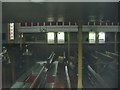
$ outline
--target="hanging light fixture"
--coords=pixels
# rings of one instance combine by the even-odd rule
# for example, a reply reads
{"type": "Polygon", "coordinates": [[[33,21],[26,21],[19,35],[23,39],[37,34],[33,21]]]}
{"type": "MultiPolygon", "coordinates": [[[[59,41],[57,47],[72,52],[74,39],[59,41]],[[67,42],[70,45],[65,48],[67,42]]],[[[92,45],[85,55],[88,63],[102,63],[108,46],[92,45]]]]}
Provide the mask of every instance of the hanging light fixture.
{"type": "Polygon", "coordinates": [[[9,38],[10,40],[14,40],[14,23],[9,23],[9,38]]]}

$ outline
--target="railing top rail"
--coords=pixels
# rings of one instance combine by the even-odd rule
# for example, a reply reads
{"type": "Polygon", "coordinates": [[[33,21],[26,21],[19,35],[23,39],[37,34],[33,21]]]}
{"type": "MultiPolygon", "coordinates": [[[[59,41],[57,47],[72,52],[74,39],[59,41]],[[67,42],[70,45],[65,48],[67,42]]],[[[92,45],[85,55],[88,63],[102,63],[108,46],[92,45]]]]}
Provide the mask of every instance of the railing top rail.
{"type": "Polygon", "coordinates": [[[100,87],[107,88],[111,88],[109,86],[99,74],[94,71],[90,65],[88,65],[88,69],[91,73],[102,86],[100,87]]]}
{"type": "MultiPolygon", "coordinates": [[[[30,86],[29,88],[33,88],[36,83],[38,80],[42,72],[45,68],[45,66],[43,65],[37,76],[33,82],[30,86]]],[[[53,58],[55,54],[56,53],[52,52],[49,57],[48,60],[51,60],[49,61],[53,60],[53,58]]],[[[49,63],[47,64],[52,64],[50,63],[49,63]]]]}

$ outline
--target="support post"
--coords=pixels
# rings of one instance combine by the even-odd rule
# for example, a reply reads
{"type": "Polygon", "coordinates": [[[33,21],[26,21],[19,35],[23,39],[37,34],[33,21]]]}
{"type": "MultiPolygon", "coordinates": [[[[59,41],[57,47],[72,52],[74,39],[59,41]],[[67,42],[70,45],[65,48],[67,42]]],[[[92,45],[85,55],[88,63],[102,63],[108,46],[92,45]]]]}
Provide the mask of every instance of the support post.
{"type": "Polygon", "coordinates": [[[22,50],[22,32],[20,35],[20,50],[22,50]]]}
{"type": "Polygon", "coordinates": [[[78,25],[78,87],[79,89],[82,88],[82,24],[78,25]]]}
{"type": "Polygon", "coordinates": [[[68,32],[68,61],[70,58],[70,32],[68,32]]]}
{"type": "Polygon", "coordinates": [[[118,53],[117,50],[117,32],[115,32],[115,43],[114,41],[115,45],[114,52],[117,53],[118,53]]]}

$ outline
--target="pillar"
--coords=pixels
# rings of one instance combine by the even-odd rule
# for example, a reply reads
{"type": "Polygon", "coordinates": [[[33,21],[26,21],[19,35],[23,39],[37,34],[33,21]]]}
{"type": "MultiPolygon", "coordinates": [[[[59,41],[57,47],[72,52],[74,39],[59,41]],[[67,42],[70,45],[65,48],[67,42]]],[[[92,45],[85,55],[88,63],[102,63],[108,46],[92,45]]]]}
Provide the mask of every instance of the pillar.
{"type": "Polygon", "coordinates": [[[82,88],[82,25],[81,23],[78,27],[78,88],[82,88]]]}
{"type": "Polygon", "coordinates": [[[68,32],[68,61],[70,57],[70,32],[68,32]]]}

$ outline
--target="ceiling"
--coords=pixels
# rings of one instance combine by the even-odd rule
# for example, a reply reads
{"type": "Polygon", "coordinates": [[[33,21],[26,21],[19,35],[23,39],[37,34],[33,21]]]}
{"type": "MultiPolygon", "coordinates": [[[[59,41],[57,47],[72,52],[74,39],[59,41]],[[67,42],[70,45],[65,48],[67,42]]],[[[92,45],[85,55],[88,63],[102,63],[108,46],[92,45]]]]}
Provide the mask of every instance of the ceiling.
{"type": "Polygon", "coordinates": [[[48,22],[48,18],[51,17],[53,18],[55,22],[58,21],[59,18],[63,18],[64,20],[62,21],[67,22],[76,22],[81,21],[88,22],[89,16],[95,16],[95,18],[98,22],[100,18],[103,17],[103,21],[117,22],[118,18],[118,3],[116,2],[100,2],[102,3],[94,2],[60,2],[46,2],[42,3],[24,2],[3,2],[2,5],[2,15],[3,23],[14,22],[48,22]]]}

